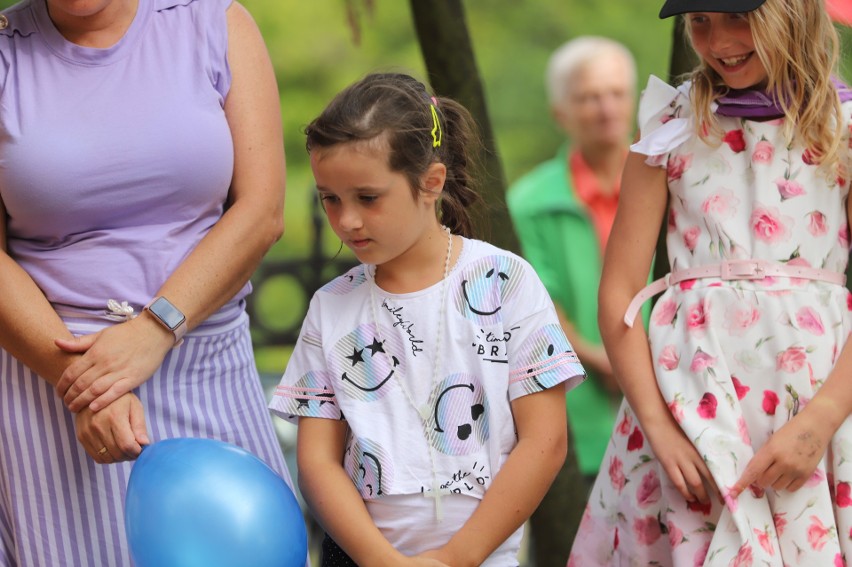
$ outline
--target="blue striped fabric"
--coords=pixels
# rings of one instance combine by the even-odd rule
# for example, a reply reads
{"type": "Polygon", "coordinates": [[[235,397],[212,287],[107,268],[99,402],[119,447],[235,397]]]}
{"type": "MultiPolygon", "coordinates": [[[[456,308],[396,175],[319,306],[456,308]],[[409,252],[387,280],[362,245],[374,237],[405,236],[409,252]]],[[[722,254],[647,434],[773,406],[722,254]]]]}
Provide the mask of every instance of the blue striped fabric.
{"type": "MultiPolygon", "coordinates": [[[[0,566],[5,567],[114,567],[131,566],[123,521],[123,501],[132,464],[98,465],[88,457],[76,440],[73,419],[51,386],[4,351],[0,349],[0,566]]],[[[292,486],[272,425],[254,362],[247,317],[244,313],[237,321],[188,335],[183,345],[169,354],[158,372],[137,391],[145,409],[151,441],[180,437],[202,437],[219,439],[242,447],[265,461],[292,486]]],[[[72,332],[83,334],[99,329],[101,323],[68,322],[72,332]]]]}

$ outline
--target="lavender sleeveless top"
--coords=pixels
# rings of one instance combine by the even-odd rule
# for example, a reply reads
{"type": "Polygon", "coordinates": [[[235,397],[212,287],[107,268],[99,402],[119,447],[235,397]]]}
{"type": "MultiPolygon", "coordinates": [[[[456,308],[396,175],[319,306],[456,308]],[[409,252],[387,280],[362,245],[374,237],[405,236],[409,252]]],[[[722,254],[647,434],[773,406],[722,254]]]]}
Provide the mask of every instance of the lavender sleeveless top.
{"type": "MultiPolygon", "coordinates": [[[[138,11],[124,38],[108,49],[84,48],[65,40],[51,23],[44,0],[26,0],[5,11],[9,25],[0,32],[0,195],[7,211],[8,252],[32,277],[58,311],[103,315],[108,300],[127,301],[138,310],[152,298],[164,281],[221,217],[233,174],[233,144],[223,108],[230,84],[225,11],[231,0],[139,0],[138,11]]],[[[239,315],[251,286],[247,284],[213,319],[220,323],[239,315]]]]}

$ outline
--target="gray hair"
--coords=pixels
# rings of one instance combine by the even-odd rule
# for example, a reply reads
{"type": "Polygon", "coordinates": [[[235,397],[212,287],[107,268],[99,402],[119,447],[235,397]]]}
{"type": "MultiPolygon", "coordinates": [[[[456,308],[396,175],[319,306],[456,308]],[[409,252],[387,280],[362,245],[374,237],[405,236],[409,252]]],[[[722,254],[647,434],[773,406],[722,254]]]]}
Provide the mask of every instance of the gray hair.
{"type": "Polygon", "coordinates": [[[548,62],[546,74],[546,85],[549,102],[551,106],[557,106],[566,99],[568,84],[577,71],[584,65],[606,53],[615,54],[620,54],[628,65],[630,75],[629,84],[634,88],[636,77],[636,64],[632,53],[622,44],[614,40],[600,36],[580,36],[565,43],[553,52],[548,62]]]}

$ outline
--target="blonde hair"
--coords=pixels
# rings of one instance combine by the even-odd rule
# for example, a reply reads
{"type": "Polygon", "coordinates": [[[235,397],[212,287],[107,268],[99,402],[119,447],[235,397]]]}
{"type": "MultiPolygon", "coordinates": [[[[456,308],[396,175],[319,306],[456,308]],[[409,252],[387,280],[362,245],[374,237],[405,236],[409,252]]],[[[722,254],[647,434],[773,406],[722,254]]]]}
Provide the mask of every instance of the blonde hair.
{"type": "MultiPolygon", "coordinates": [[[[748,14],[749,22],[757,55],[767,73],[768,80],[767,91],[775,94],[787,118],[783,129],[787,140],[805,147],[826,172],[835,172],[840,162],[840,148],[843,124],[839,98],[832,79],[837,70],[839,49],[837,33],[823,6],[823,0],[767,0],[763,5],[748,14]]],[[[699,125],[699,136],[707,141],[711,136],[722,137],[721,127],[711,110],[711,103],[726,91],[727,87],[717,73],[703,61],[690,75],[692,81],[691,96],[699,125]]]]}

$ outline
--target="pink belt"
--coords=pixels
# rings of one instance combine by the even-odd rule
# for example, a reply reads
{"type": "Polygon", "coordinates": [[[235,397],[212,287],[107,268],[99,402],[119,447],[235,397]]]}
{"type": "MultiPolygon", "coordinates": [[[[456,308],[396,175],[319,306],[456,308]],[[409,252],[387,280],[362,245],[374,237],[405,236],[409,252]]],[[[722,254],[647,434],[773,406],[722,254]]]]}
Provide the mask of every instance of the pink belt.
{"type": "Polygon", "coordinates": [[[643,303],[652,297],[664,291],[671,286],[687,280],[706,278],[719,278],[726,281],[733,280],[757,280],[772,276],[778,276],[802,279],[822,281],[839,285],[844,285],[847,277],[843,274],[822,269],[756,260],[731,260],[716,264],[684,269],[671,272],[664,277],[653,282],[638,292],[629,304],[623,320],[627,326],[632,328],[636,316],[643,303]]]}

